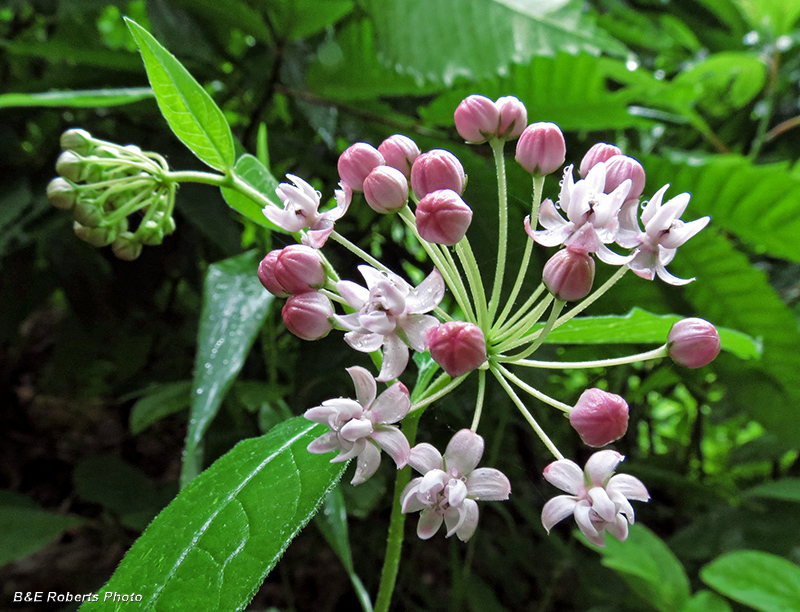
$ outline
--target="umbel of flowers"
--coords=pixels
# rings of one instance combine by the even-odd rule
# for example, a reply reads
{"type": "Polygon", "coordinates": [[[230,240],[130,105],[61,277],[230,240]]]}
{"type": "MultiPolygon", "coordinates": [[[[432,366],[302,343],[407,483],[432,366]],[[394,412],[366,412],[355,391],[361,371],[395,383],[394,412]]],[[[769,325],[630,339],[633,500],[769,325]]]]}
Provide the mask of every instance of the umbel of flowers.
{"type": "Polygon", "coordinates": [[[399,513],[420,512],[417,535],[428,540],[445,524],[446,534],[467,541],[478,527],[479,502],[507,500],[512,486],[496,468],[477,467],[485,446],[479,431],[488,375],[496,380],[555,459],[544,471],[545,480],[570,494],[553,498],[543,509],[542,521],[547,530],[571,514],[588,540],[602,547],[606,532],[623,541],[635,516],[629,500],[647,501],[650,497],[643,483],[626,474],[611,475],[624,457],[612,449],[595,452],[583,470],[562,455],[540,425],[523,397],[533,397],[536,405],[563,411],[584,443],[599,449],[625,436],[630,408],[623,397],[596,388],[586,389],[572,406],[533,388],[514,372],[519,368],[588,368],[670,357],[686,367],[701,367],[715,358],[720,349],[719,336],[712,324],[696,318],[678,322],[660,348],[628,357],[588,362],[554,362],[529,359],[552,331],[584,310],[629,271],[643,278],[680,286],[695,279],[679,279],[667,270],[679,247],[707,225],[708,216],[688,223],[680,220],[691,198],[686,192],[666,200],[667,185],[642,204],[646,170],[612,144],[596,143],[581,160],[577,177],[573,164],[561,170],[558,200],[542,199],[545,177],[560,170],[566,159],[565,137],[554,123],[528,123],[525,106],[511,95],[495,101],[477,94],[466,98],[455,111],[455,128],[468,143],[490,145],[497,166],[499,231],[496,269],[490,286],[481,276],[467,236],[472,216],[464,167],[453,153],[440,149],[424,152],[407,136],[393,135],[377,146],[359,142],[342,152],[337,165],[341,180],[333,209],[321,210],[322,195],[293,174],[276,190],[282,206],[266,205],[264,215],[302,243],[270,252],[257,271],[264,286],[278,297],[288,297],[282,314],[287,327],[302,339],[313,340],[339,329],[350,348],[379,356],[377,377],[357,365],[347,369],[356,387],[356,399],[335,397],[307,410],[305,417],[330,429],[307,448],[312,453],[337,453],[330,461],[356,460],[353,484],[361,484],[377,470],[382,452],[388,453],[398,468],[408,465],[421,474],[399,489],[399,513]],[[430,259],[430,274],[416,287],[337,232],[333,225],[362,194],[367,205],[379,214],[396,214],[418,240],[430,259]],[[418,416],[470,376],[478,376],[478,393],[471,421],[451,424],[456,432],[443,454],[428,443],[414,444],[418,416]],[[515,160],[533,176],[533,196],[529,216],[508,219],[504,143],[515,140],[515,160]],[[443,372],[429,385],[411,395],[398,379],[408,367],[410,351],[428,351],[443,372]],[[365,262],[357,267],[364,283],[340,279],[322,252],[331,239],[365,262]],[[529,238],[520,262],[508,262],[507,229],[526,232],[529,238]],[[529,269],[534,243],[555,250],[541,271],[529,269]],[[604,285],[594,289],[596,262],[618,268],[604,285]],[[532,295],[520,295],[528,275],[542,279],[532,295]],[[456,307],[449,312],[440,306],[447,291],[456,307]],[[511,290],[504,304],[500,299],[504,285],[511,290]],[[390,385],[377,396],[377,382],[390,385]],[[413,415],[413,426],[398,428],[413,415]],[[517,271],[514,278],[505,277],[509,267],[517,271]]]}

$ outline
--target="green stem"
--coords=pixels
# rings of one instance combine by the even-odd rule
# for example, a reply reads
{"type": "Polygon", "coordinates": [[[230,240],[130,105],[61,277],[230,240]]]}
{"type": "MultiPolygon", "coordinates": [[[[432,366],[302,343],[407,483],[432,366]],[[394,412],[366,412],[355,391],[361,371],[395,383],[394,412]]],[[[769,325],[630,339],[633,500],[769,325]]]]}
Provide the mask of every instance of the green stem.
{"type": "MultiPolygon", "coordinates": [[[[400,498],[403,490],[410,480],[411,474],[411,467],[406,467],[398,471],[395,485],[393,503],[387,540],[387,546],[376,603],[373,612],[388,612],[390,605],[396,581],[403,544],[405,516],[401,510],[400,498]]],[[[403,423],[403,430],[411,446],[415,444],[418,422],[423,411],[417,411],[408,414],[403,423]]]]}
{"type": "Polygon", "coordinates": [[[570,362],[559,362],[541,361],[522,359],[515,359],[500,355],[496,357],[497,362],[526,367],[549,369],[579,369],[599,367],[607,367],[621,365],[662,358],[668,355],[667,344],[652,350],[629,356],[601,360],[570,362]]]}
{"type": "Polygon", "coordinates": [[[529,331],[539,320],[544,312],[554,299],[553,294],[548,294],[542,301],[519,321],[506,331],[503,332],[493,339],[497,352],[501,352],[526,343],[531,339],[532,335],[529,331]]]}
{"type": "MultiPolygon", "coordinates": [[[[425,396],[411,406],[410,411],[412,412],[416,412],[443,397],[452,391],[464,381],[468,375],[466,374],[454,379],[444,387],[431,395],[425,396]]],[[[435,383],[430,387],[434,388],[437,384],[435,383]]],[[[438,383],[441,377],[436,382],[438,383]]]]}
{"type": "Polygon", "coordinates": [[[558,316],[566,303],[564,300],[555,299],[552,307],[551,312],[545,325],[540,331],[536,333],[533,344],[518,354],[512,357],[521,359],[535,352],[542,344],[556,324],[558,316]]]}
{"type": "Polygon", "coordinates": [[[174,182],[190,182],[206,184],[222,187],[232,187],[233,181],[230,176],[214,174],[205,172],[193,171],[172,171],[164,174],[167,180],[174,182]]]}
{"type": "Polygon", "coordinates": [[[616,284],[630,269],[626,266],[621,266],[619,270],[600,287],[556,321],[554,328],[556,328],[568,321],[587,308],[616,284]]]}
{"type": "Polygon", "coordinates": [[[470,429],[474,432],[476,432],[480,422],[485,397],[486,377],[486,370],[479,370],[479,381],[478,392],[473,420],[470,429]]]}
{"type": "Polygon", "coordinates": [[[473,318],[484,333],[488,333],[488,329],[490,321],[483,283],[475,257],[468,239],[465,238],[456,245],[456,252],[464,268],[467,279],[471,289],[477,313],[477,319],[473,318]]]}
{"type": "Polygon", "coordinates": [[[498,365],[497,368],[507,379],[515,384],[521,389],[530,395],[544,403],[548,404],[564,412],[569,413],[574,407],[555,399],[551,397],[526,383],[518,377],[502,366],[498,365]]]}
{"type": "Polygon", "coordinates": [[[331,238],[343,246],[358,257],[373,267],[384,272],[391,272],[387,267],[346,238],[334,230],[330,235],[331,238]]]}
{"type": "MultiPolygon", "coordinates": [[[[516,313],[511,316],[507,321],[496,330],[492,329],[496,338],[501,339],[508,336],[508,332],[513,328],[522,317],[530,315],[529,310],[546,289],[544,284],[540,283],[536,290],[531,294],[522,307],[519,308],[516,313]]],[[[537,309],[546,307],[546,303],[543,302],[536,306],[537,309]]]]}
{"type": "Polygon", "coordinates": [[[498,182],[498,207],[499,217],[498,240],[498,252],[493,289],[489,304],[489,317],[493,320],[499,304],[506,262],[507,246],[507,207],[507,189],[505,167],[503,152],[504,141],[496,140],[491,140],[490,144],[492,148],[495,163],[498,182]]]}

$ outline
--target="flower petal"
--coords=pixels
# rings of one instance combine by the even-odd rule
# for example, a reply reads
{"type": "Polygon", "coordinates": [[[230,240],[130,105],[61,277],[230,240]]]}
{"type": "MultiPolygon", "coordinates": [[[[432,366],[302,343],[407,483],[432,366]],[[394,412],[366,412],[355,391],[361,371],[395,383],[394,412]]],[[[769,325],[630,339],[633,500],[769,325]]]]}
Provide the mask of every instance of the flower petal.
{"type": "MultiPolygon", "coordinates": [[[[346,461],[362,453],[366,446],[366,438],[361,438],[352,443],[352,447],[348,450],[343,447],[339,454],[330,462],[341,462],[346,461]]],[[[346,445],[347,441],[343,441],[339,436],[340,442],[346,445]]]]}
{"type": "MultiPolygon", "coordinates": [[[[548,198],[543,201],[539,209],[538,220],[541,225],[547,230],[559,230],[569,223],[561,215],[556,208],[554,203],[548,198]]],[[[525,228],[527,233],[533,238],[530,221],[530,215],[525,219],[525,228]]]]}
{"type": "Polygon", "coordinates": [[[383,310],[372,310],[374,311],[363,313],[359,313],[358,318],[360,326],[367,331],[385,336],[394,332],[397,326],[396,318],[389,313],[383,310]]]}
{"type": "Polygon", "coordinates": [[[628,522],[619,514],[614,521],[606,525],[606,530],[614,536],[618,540],[622,542],[626,540],[629,533],[628,522]]]}
{"type": "Polygon", "coordinates": [[[612,450],[603,450],[593,454],[587,461],[585,467],[585,474],[591,484],[596,487],[603,487],[614,472],[618,464],[623,461],[625,457],[616,451],[612,450]]]}
{"type": "Polygon", "coordinates": [[[327,432],[310,443],[307,448],[307,451],[314,454],[322,454],[342,449],[341,448],[338,438],[335,432],[327,432]]]}
{"type": "Polygon", "coordinates": [[[366,409],[369,409],[376,396],[377,386],[373,376],[365,368],[358,366],[354,366],[346,369],[354,384],[357,398],[359,404],[366,409]]]}
{"type": "MultiPolygon", "coordinates": [[[[448,537],[454,532],[459,539],[464,542],[468,541],[472,536],[476,530],[479,518],[479,511],[477,503],[469,499],[465,499],[463,505],[457,509],[459,516],[458,523],[447,533],[448,537]]],[[[445,520],[448,518],[446,514],[445,520]]]]}
{"type": "Polygon", "coordinates": [[[651,498],[644,484],[637,478],[628,474],[615,474],[609,481],[606,487],[607,492],[611,495],[614,493],[619,493],[628,499],[647,502],[651,498]]]}
{"type": "Polygon", "coordinates": [[[419,491],[421,495],[436,495],[443,491],[450,479],[450,477],[443,470],[431,470],[424,475],[419,485],[419,491]]]}
{"type": "Polygon", "coordinates": [[[428,505],[420,500],[417,494],[419,485],[423,478],[419,477],[411,480],[405,487],[400,497],[401,509],[401,513],[408,513],[421,510],[428,505]]]}
{"type": "Polygon", "coordinates": [[[493,468],[479,468],[472,471],[467,478],[466,483],[469,497],[476,500],[495,501],[505,500],[509,497],[511,490],[510,482],[506,476],[498,470],[493,468]]]}
{"type": "Polygon", "coordinates": [[[425,346],[426,332],[440,324],[439,320],[433,316],[421,314],[412,314],[404,317],[400,326],[404,334],[408,345],[415,350],[421,352],[425,350],[425,346]]]}
{"type": "Polygon", "coordinates": [[[419,443],[410,450],[410,455],[407,463],[412,466],[418,473],[425,474],[434,469],[443,470],[443,460],[442,456],[436,448],[427,443],[419,443]]]}
{"type": "Polygon", "coordinates": [[[655,236],[664,231],[669,230],[674,220],[678,219],[682,215],[689,203],[691,195],[687,193],[682,193],[666,202],[645,224],[645,231],[648,235],[655,236]]]}
{"type": "Polygon", "coordinates": [[[445,289],[445,284],[442,275],[435,267],[432,272],[415,288],[408,295],[405,301],[406,313],[412,314],[427,313],[434,309],[443,300],[445,289]]]}
{"type": "Polygon", "coordinates": [[[546,480],[558,488],[574,495],[581,496],[586,492],[584,473],[578,465],[571,460],[563,459],[551,463],[544,469],[543,475],[546,480]]]}
{"type": "Polygon", "coordinates": [[[562,520],[572,515],[578,502],[575,496],[560,495],[549,500],[544,506],[542,510],[542,523],[548,534],[553,526],[562,520]]]}
{"type": "Polygon", "coordinates": [[[385,424],[396,423],[406,416],[410,408],[410,398],[408,390],[403,383],[397,382],[392,385],[380,394],[371,407],[368,414],[370,419],[377,424],[385,424]]]}
{"type": "Polygon", "coordinates": [[[356,470],[353,478],[350,484],[357,485],[361,484],[371,477],[376,472],[380,465],[381,458],[379,449],[373,444],[367,443],[363,451],[357,456],[356,470]]]}
{"type": "Polygon", "coordinates": [[[383,350],[383,361],[380,373],[376,380],[379,382],[387,382],[398,378],[403,372],[408,364],[409,354],[407,345],[395,334],[390,334],[384,337],[383,350]]]}
{"type": "Polygon", "coordinates": [[[459,507],[467,497],[467,488],[464,482],[459,479],[451,479],[445,488],[445,496],[451,507],[459,507]]]}
{"type": "Polygon", "coordinates": [[[360,309],[366,304],[369,299],[369,290],[351,281],[344,281],[339,281],[336,285],[337,290],[341,297],[345,299],[349,305],[356,309],[360,309]]]}
{"type": "Polygon", "coordinates": [[[577,524],[582,533],[588,538],[595,538],[599,535],[597,530],[592,522],[590,516],[591,506],[588,501],[582,500],[577,503],[573,512],[577,524]]]}
{"type": "Polygon", "coordinates": [[[371,333],[364,333],[356,331],[350,331],[343,336],[348,345],[354,349],[361,352],[373,352],[379,349],[384,344],[384,336],[380,334],[371,333]]]}
{"type": "Polygon", "coordinates": [[[484,451],[484,439],[476,433],[468,429],[462,429],[453,436],[447,446],[444,455],[444,463],[446,471],[453,477],[460,478],[469,475],[475,468],[479,462],[484,451]]]}
{"type": "Polygon", "coordinates": [[[659,262],[656,264],[655,269],[657,276],[663,281],[674,286],[682,286],[693,282],[697,278],[682,279],[673,275],[667,271],[665,266],[659,262]]]}
{"type": "Polygon", "coordinates": [[[395,427],[386,425],[379,425],[370,437],[382,449],[394,460],[398,469],[401,469],[406,466],[410,453],[410,447],[407,439],[403,433],[395,427]]]}
{"type": "Polygon", "coordinates": [[[417,528],[417,534],[419,538],[425,540],[429,539],[438,531],[442,524],[443,520],[442,516],[429,508],[425,508],[421,512],[417,528]]]}
{"type": "Polygon", "coordinates": [[[358,312],[345,315],[338,315],[334,314],[333,317],[334,321],[347,330],[363,333],[365,332],[361,324],[358,312]]]}
{"type": "Polygon", "coordinates": [[[617,512],[616,507],[609,497],[604,488],[596,486],[588,490],[588,496],[591,501],[592,509],[605,521],[610,523],[615,521],[617,512]]]}
{"type": "Polygon", "coordinates": [[[666,184],[656,192],[652,198],[647,202],[645,204],[641,216],[642,223],[646,226],[660,208],[664,195],[671,184],[666,184]]]}
{"type": "Polygon", "coordinates": [[[696,220],[686,223],[680,221],[676,221],[666,234],[661,237],[659,243],[666,248],[676,248],[682,245],[706,227],[710,221],[710,217],[706,216],[696,220]]]}
{"type": "Polygon", "coordinates": [[[333,231],[333,224],[327,224],[324,220],[315,223],[315,227],[309,230],[301,236],[301,243],[315,249],[321,249],[325,244],[328,238],[333,231]]]}
{"type": "Polygon", "coordinates": [[[362,417],[361,419],[352,419],[343,425],[339,431],[339,434],[342,439],[352,442],[359,440],[368,436],[373,432],[373,425],[371,421],[362,417]]]}
{"type": "Polygon", "coordinates": [[[305,216],[290,210],[285,210],[281,209],[276,206],[268,205],[261,211],[269,221],[278,227],[292,233],[300,231],[307,226],[307,220],[305,216]]]}

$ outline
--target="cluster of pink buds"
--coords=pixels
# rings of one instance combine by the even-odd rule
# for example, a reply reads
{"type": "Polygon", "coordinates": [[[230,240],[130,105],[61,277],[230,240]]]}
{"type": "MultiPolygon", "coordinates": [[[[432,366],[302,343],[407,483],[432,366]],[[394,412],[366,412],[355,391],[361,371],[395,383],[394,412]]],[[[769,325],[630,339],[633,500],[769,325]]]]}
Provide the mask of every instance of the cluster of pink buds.
{"type": "Polygon", "coordinates": [[[468,144],[489,143],[497,166],[500,228],[495,275],[489,294],[467,237],[473,216],[464,168],[454,153],[440,149],[424,152],[407,136],[393,135],[376,147],[362,141],[347,148],[338,159],[339,185],[334,206],[321,212],[321,194],[293,174],[276,190],[282,206],[270,204],[263,210],[268,220],[299,239],[299,243],[268,253],[257,270],[262,284],[275,295],[288,298],[282,314],[289,331],[306,340],[318,339],[337,328],[350,349],[372,355],[379,368],[376,376],[360,365],[348,368],[358,399],[332,398],[305,412],[306,418],[330,428],[308,447],[312,453],[337,453],[330,461],[357,460],[353,484],[363,483],[379,469],[381,450],[389,454],[398,469],[408,465],[420,473],[399,494],[401,513],[420,512],[417,534],[427,540],[444,524],[447,535],[469,540],[478,525],[478,501],[505,501],[512,491],[508,479],[495,468],[477,468],[485,446],[478,432],[489,376],[493,376],[556,460],[545,469],[544,478],[568,493],[545,504],[542,519],[547,530],[570,514],[590,541],[603,546],[606,531],[623,541],[635,516],[629,500],[648,501],[649,495],[641,481],[624,474],[612,475],[623,456],[611,449],[595,452],[582,470],[559,452],[519,394],[564,412],[583,443],[596,449],[612,444],[626,434],[630,407],[622,396],[597,388],[587,389],[572,404],[551,397],[530,385],[515,372],[520,368],[573,368],[607,366],[667,357],[691,369],[708,364],[721,350],[715,326],[698,318],[677,322],[660,348],[627,357],[587,362],[529,360],[553,330],[583,310],[629,271],[652,281],[656,276],[673,285],[688,283],[665,270],[679,247],[709,223],[708,217],[688,222],[679,220],[690,201],[687,193],[663,203],[666,186],[640,207],[645,185],[645,168],[614,145],[598,142],[582,158],[578,180],[570,164],[564,169],[557,200],[543,199],[544,180],[566,162],[566,143],[557,125],[541,121],[528,126],[525,105],[512,95],[495,100],[473,94],[455,109],[455,128],[468,144]],[[335,231],[334,224],[362,194],[367,206],[379,214],[393,214],[418,239],[433,269],[414,285],[335,231]],[[399,427],[408,415],[428,408],[475,373],[478,393],[469,429],[460,425],[443,454],[427,443],[418,444],[399,427]],[[512,265],[516,279],[506,286],[508,215],[503,146],[516,138],[515,160],[532,176],[534,193],[529,216],[513,221],[530,236],[520,263],[512,265]],[[340,278],[320,250],[333,241],[364,261],[358,268],[364,284],[340,278]],[[441,373],[420,377],[412,394],[399,379],[409,367],[411,351],[427,352],[441,373]],[[540,289],[520,299],[535,243],[543,247],[559,247],[540,271],[540,289]],[[619,267],[617,273],[593,294],[596,261],[619,267]],[[560,316],[567,303],[574,303],[570,312],[560,316]],[[377,383],[388,385],[379,395],[377,383]]]}

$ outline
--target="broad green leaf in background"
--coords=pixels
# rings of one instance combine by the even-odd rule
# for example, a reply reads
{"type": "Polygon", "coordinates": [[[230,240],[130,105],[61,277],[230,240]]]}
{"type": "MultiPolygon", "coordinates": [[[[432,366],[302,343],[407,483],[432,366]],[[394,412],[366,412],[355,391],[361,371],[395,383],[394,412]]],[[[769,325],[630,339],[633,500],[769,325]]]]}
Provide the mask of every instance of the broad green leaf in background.
{"type": "Polygon", "coordinates": [[[140,64],[134,55],[126,51],[111,50],[103,47],[91,48],[66,43],[59,40],[51,40],[44,42],[26,42],[10,41],[0,38],[0,47],[10,55],[28,56],[41,58],[55,65],[64,64],[99,68],[109,70],[118,70],[128,72],[140,71],[140,64]]]}
{"type": "MultiPolygon", "coordinates": [[[[544,343],[569,344],[657,343],[665,343],[672,325],[685,317],[674,315],[656,315],[636,307],[623,316],[616,315],[574,318],[552,331],[548,336],[544,343]]],[[[747,335],[737,331],[718,327],[723,349],[730,352],[743,359],[758,359],[763,351],[760,343],[747,335]]]]}
{"type": "Polygon", "coordinates": [[[112,107],[131,103],[153,97],[153,91],[149,88],[123,88],[118,89],[57,91],[30,94],[20,93],[11,93],[0,95],[0,108],[29,107],[57,107],[90,108],[112,107]]]}
{"type": "Polygon", "coordinates": [[[633,590],[652,606],[660,612],[681,612],[690,596],[689,582],[682,565],[670,550],[664,541],[640,524],[631,526],[629,538],[623,543],[611,537],[606,538],[607,548],[591,547],[602,555],[602,563],[620,574],[633,590]]]}
{"type": "Polygon", "coordinates": [[[317,511],[324,497],[340,478],[347,464],[329,462],[330,456],[307,453],[306,446],[327,429],[297,417],[276,427],[266,435],[241,442],[195,479],[150,525],[129,551],[110,580],[100,592],[100,601],[84,603],[82,612],[130,610],[131,603],[108,604],[103,602],[105,592],[136,593],[144,597],[134,608],[138,611],[165,610],[199,610],[217,612],[242,610],[293,539],[317,511]]]}
{"type": "Polygon", "coordinates": [[[800,17],[800,3],[796,0],[735,0],[736,5],[752,27],[761,31],[765,30],[772,36],[776,38],[782,35],[790,34],[794,25],[800,17]]]}
{"type": "Polygon", "coordinates": [[[755,497],[776,499],[788,501],[800,502],[800,478],[794,478],[788,477],[775,481],[765,483],[744,491],[743,494],[748,497],[755,497]]]}
{"type": "Polygon", "coordinates": [[[263,3],[268,12],[275,30],[280,32],[281,38],[294,41],[307,38],[331,26],[353,10],[355,3],[351,0],[272,0],[263,3]]]}
{"type": "Polygon", "coordinates": [[[168,52],[151,34],[130,19],[125,20],[140,49],[150,83],[161,111],[176,136],[204,162],[214,168],[225,171],[234,165],[235,155],[232,133],[223,113],[209,95],[173,55],[168,52]]]}
{"type": "Polygon", "coordinates": [[[548,121],[556,123],[564,130],[586,130],[617,129],[650,125],[650,121],[629,112],[629,104],[640,99],[639,88],[630,89],[625,87],[610,91],[607,84],[610,68],[624,62],[583,53],[575,55],[561,52],[552,57],[536,57],[524,65],[514,65],[501,76],[493,75],[476,83],[450,89],[438,97],[420,113],[425,119],[438,125],[452,126],[454,110],[465,96],[478,92],[493,99],[512,94],[525,103],[530,121],[548,121]]]}
{"type": "Polygon", "coordinates": [[[217,413],[225,394],[239,372],[268,312],[273,296],[263,288],[257,277],[258,256],[254,250],[211,265],[205,280],[203,305],[200,317],[190,417],[186,441],[181,482],[184,487],[202,468],[202,439],[209,425],[217,413]]]}
{"type": "Polygon", "coordinates": [[[800,612],[800,566],[781,557],[760,551],[740,550],[723,554],[701,569],[700,576],[705,583],[731,599],[762,612],[800,612]]]}
{"type": "Polygon", "coordinates": [[[681,612],[731,612],[731,608],[727,601],[715,593],[707,590],[701,590],[692,597],[681,612]]]}
{"type": "Polygon", "coordinates": [[[246,2],[220,2],[216,0],[177,0],[177,4],[194,14],[202,18],[207,22],[214,23],[217,27],[222,26],[226,29],[237,29],[252,36],[258,41],[268,45],[275,45],[273,37],[269,27],[264,20],[260,12],[252,8],[246,2]]]}
{"type": "Polygon", "coordinates": [[[481,79],[506,71],[511,63],[527,63],[536,55],[552,56],[559,51],[574,53],[582,51],[598,54],[602,51],[619,56],[627,55],[626,48],[595,26],[582,0],[557,0],[550,2],[527,2],[523,0],[385,0],[365,0],[364,5],[375,26],[376,45],[381,61],[403,73],[413,75],[419,82],[428,81],[450,85],[458,78],[481,79]]]}
{"type": "Polygon", "coordinates": [[[0,491],[0,566],[24,557],[36,551],[57,538],[66,530],[82,523],[81,519],[43,510],[28,498],[11,491],[0,491]]]}
{"type": "Polygon", "coordinates": [[[169,415],[189,407],[191,401],[192,381],[187,380],[161,384],[146,389],[134,405],[131,411],[129,419],[129,427],[132,434],[139,434],[155,422],[169,415]]]}
{"type": "MultiPolygon", "coordinates": [[[[275,190],[278,186],[278,182],[269,170],[253,155],[245,154],[238,159],[233,170],[236,175],[251,187],[273,201],[278,201],[275,190]]],[[[252,199],[236,190],[228,188],[221,188],[222,195],[229,206],[247,218],[259,225],[277,231],[286,232],[268,221],[262,212],[262,206],[252,199]]]]}

